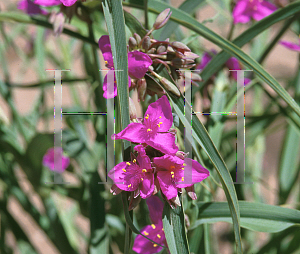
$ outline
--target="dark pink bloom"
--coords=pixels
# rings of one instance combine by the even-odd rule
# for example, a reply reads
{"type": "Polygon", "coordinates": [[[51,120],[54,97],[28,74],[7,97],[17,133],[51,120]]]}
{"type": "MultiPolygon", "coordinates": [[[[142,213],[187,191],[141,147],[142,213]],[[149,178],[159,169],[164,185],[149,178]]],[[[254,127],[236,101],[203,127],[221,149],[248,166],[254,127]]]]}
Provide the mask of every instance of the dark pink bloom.
{"type": "Polygon", "coordinates": [[[159,99],[155,102],[150,104],[146,112],[145,113],[143,123],[133,123],[129,124],[126,128],[119,133],[114,135],[115,139],[125,139],[132,142],[137,143],[144,143],[164,153],[171,154],[175,155],[178,150],[178,148],[175,143],[175,135],[169,132],[173,122],[172,110],[169,101],[165,95],[159,99]]]}
{"type": "Polygon", "coordinates": [[[200,182],[209,176],[209,171],[200,165],[197,161],[187,158],[186,157],[184,161],[176,156],[165,155],[162,157],[154,157],[153,161],[156,167],[157,173],[157,177],[161,190],[168,200],[176,197],[178,193],[178,189],[182,188],[191,187],[195,183],[200,182]],[[186,167],[185,160],[192,167],[190,168],[186,167]]]}
{"type": "Polygon", "coordinates": [[[264,0],[240,0],[235,6],[233,10],[233,15],[234,23],[245,23],[249,22],[252,18],[258,21],[273,13],[277,8],[276,6],[264,0]]]}
{"type": "Polygon", "coordinates": [[[60,172],[60,173],[62,172],[69,166],[70,160],[68,157],[63,155],[63,151],[58,148],[49,148],[43,158],[43,165],[49,168],[51,169],[49,170],[60,172]],[[57,171],[54,167],[54,156],[55,152],[57,152],[61,154],[62,158],[62,171],[57,171]]]}
{"type": "MultiPolygon", "coordinates": [[[[150,57],[146,54],[142,52],[137,51],[133,51],[128,53],[128,75],[129,73],[128,82],[130,88],[131,84],[131,79],[129,78],[137,79],[141,79],[146,73],[148,69],[148,68],[152,63],[152,61],[150,57]]],[[[102,52],[105,63],[108,68],[112,70],[114,69],[113,59],[109,37],[108,35],[105,35],[100,38],[98,43],[99,47],[102,52]]],[[[105,98],[112,98],[116,96],[117,94],[117,88],[115,78],[114,76],[114,92],[113,94],[109,93],[107,93],[107,77],[105,77],[103,85],[104,95],[105,98]]]]}
{"type": "Polygon", "coordinates": [[[291,50],[295,51],[300,52],[300,39],[298,44],[286,41],[280,41],[280,44],[291,50]]]}
{"type": "Polygon", "coordinates": [[[21,0],[18,4],[18,9],[19,9],[26,13],[30,15],[34,15],[39,14],[46,15],[49,13],[41,9],[39,5],[34,3],[30,0],[21,0]]]}
{"type": "MultiPolygon", "coordinates": [[[[145,227],[140,231],[141,233],[157,243],[163,246],[167,246],[165,235],[163,229],[162,217],[163,209],[164,205],[160,198],[156,196],[151,196],[146,200],[149,210],[149,215],[153,224],[149,225],[145,227]]],[[[140,254],[151,254],[156,253],[162,250],[162,247],[152,242],[140,235],[137,235],[134,242],[133,249],[136,252],[140,254]]]]}
{"type": "Polygon", "coordinates": [[[141,198],[147,198],[153,194],[154,188],[154,175],[150,160],[146,154],[143,146],[140,145],[135,147],[135,150],[139,152],[138,156],[130,162],[122,162],[117,165],[109,172],[108,176],[114,181],[116,186],[120,189],[126,191],[134,191],[136,195],[134,196],[136,197],[140,194],[141,198]]]}
{"type": "MultiPolygon", "coordinates": [[[[213,57],[213,55],[217,54],[218,53],[214,50],[211,50],[210,53],[206,52],[205,51],[201,60],[201,63],[197,65],[196,69],[198,69],[203,70],[213,57]]],[[[238,60],[234,57],[230,57],[227,61],[226,63],[226,67],[230,70],[241,70],[241,66],[238,60]]],[[[231,71],[230,74],[236,81],[237,79],[237,72],[231,71]]],[[[247,78],[245,78],[245,82],[244,83],[245,85],[251,82],[251,80],[247,78]]]]}
{"type": "Polygon", "coordinates": [[[42,6],[52,6],[62,4],[66,6],[70,6],[74,4],[77,0],[35,0],[34,3],[42,6]]]}

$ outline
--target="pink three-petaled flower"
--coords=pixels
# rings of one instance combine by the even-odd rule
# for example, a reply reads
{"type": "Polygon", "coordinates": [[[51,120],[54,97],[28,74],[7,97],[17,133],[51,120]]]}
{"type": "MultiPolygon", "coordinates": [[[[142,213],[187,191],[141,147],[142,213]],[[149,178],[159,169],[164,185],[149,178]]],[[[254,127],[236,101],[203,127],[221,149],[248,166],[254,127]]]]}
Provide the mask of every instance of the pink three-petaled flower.
{"type": "Polygon", "coordinates": [[[144,119],[142,123],[133,123],[129,124],[126,128],[119,133],[114,135],[114,139],[124,139],[136,143],[143,143],[148,145],[162,152],[162,153],[175,155],[178,150],[178,148],[175,143],[175,135],[169,132],[173,122],[172,109],[171,111],[170,103],[165,95],[159,99],[155,102],[150,104],[146,112],[145,111],[144,119]]]}
{"type": "MultiPolygon", "coordinates": [[[[114,67],[110,41],[108,35],[103,35],[99,40],[98,44],[104,58],[106,66],[110,69],[104,79],[103,86],[104,94],[102,95],[106,98],[114,98],[117,94],[117,89],[114,72],[114,67]],[[107,88],[108,81],[110,82],[108,75],[113,75],[114,88],[113,91],[107,88]]],[[[152,61],[150,57],[146,54],[142,52],[137,51],[128,52],[128,82],[129,88],[131,85],[131,78],[135,79],[139,79],[143,78],[147,71],[149,66],[152,65],[152,61]]]]}
{"type": "Polygon", "coordinates": [[[233,10],[233,15],[234,23],[248,23],[253,17],[253,19],[258,21],[262,19],[271,14],[277,9],[276,6],[267,1],[263,0],[241,0],[239,1],[238,1],[233,10]]]}
{"type": "Polygon", "coordinates": [[[149,215],[153,224],[145,226],[141,231],[142,234],[146,236],[157,243],[153,243],[141,235],[137,235],[134,242],[133,247],[134,251],[140,254],[151,254],[156,253],[162,250],[162,247],[157,244],[164,246],[168,246],[167,245],[163,228],[162,218],[163,210],[164,205],[160,198],[156,196],[152,196],[146,200],[149,210],[149,215]]]}

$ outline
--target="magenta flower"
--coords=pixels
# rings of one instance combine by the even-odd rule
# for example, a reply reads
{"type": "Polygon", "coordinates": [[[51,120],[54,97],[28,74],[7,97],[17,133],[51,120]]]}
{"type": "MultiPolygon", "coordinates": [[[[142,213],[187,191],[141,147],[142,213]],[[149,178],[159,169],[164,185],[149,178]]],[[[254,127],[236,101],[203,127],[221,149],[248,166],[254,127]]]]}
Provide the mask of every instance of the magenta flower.
{"type": "MultiPolygon", "coordinates": [[[[197,69],[203,70],[206,66],[211,60],[213,56],[214,55],[218,53],[214,50],[211,50],[210,53],[206,52],[205,51],[201,60],[201,63],[196,66],[196,70],[197,69]]],[[[241,70],[241,66],[238,60],[234,57],[230,57],[227,61],[225,65],[230,70],[241,70]]],[[[237,72],[231,71],[230,74],[236,81],[237,79],[237,72]]],[[[244,84],[246,85],[252,81],[246,77],[245,80],[244,84]]]]}
{"type": "MultiPolygon", "coordinates": [[[[137,51],[133,51],[128,53],[128,82],[129,88],[131,85],[131,78],[135,79],[139,79],[143,78],[147,71],[149,66],[152,65],[152,61],[150,57],[146,54],[142,52],[137,51]]],[[[105,35],[100,38],[98,43],[107,67],[111,70],[114,70],[114,66],[110,42],[108,35],[105,35]]],[[[114,75],[114,89],[113,94],[107,92],[107,85],[108,79],[106,74],[103,84],[104,95],[102,95],[106,98],[114,98],[117,94],[117,90],[116,81],[114,75]]],[[[109,74],[111,72],[108,72],[108,76],[109,74]]]]}
{"type": "Polygon", "coordinates": [[[50,170],[55,171],[60,173],[64,171],[69,165],[70,161],[69,157],[63,155],[63,151],[58,148],[49,148],[43,158],[43,160],[42,162],[44,166],[50,168],[50,170]],[[54,162],[54,156],[55,152],[59,152],[61,154],[62,158],[62,167],[61,171],[54,168],[55,167],[54,162]]]}
{"type": "Polygon", "coordinates": [[[277,8],[276,6],[264,0],[240,0],[235,6],[233,10],[233,14],[234,24],[239,23],[245,23],[249,22],[252,18],[258,21],[273,13],[277,8]]]}
{"type": "Polygon", "coordinates": [[[71,6],[78,0],[35,0],[34,3],[35,4],[43,6],[52,6],[62,4],[65,6],[71,6]]]}
{"type": "MultiPolygon", "coordinates": [[[[149,210],[149,215],[153,224],[145,226],[140,232],[152,240],[159,244],[163,246],[167,246],[167,245],[163,228],[162,217],[163,209],[164,205],[160,198],[156,196],[151,196],[146,200],[149,210]]],[[[141,235],[137,235],[134,242],[133,246],[133,250],[137,253],[142,254],[151,254],[156,253],[162,250],[162,247],[152,242],[145,238],[141,235]]]]}
{"type": "Polygon", "coordinates": [[[134,191],[136,195],[135,196],[136,198],[139,194],[143,199],[147,198],[153,194],[154,188],[154,176],[153,171],[149,157],[146,154],[143,146],[140,145],[135,147],[135,150],[139,152],[138,156],[130,162],[122,162],[117,165],[111,170],[109,172],[108,176],[114,181],[116,186],[120,189],[126,191],[134,191]]]}
{"type": "Polygon", "coordinates": [[[291,50],[295,51],[300,52],[300,39],[298,44],[286,41],[280,41],[280,44],[291,50]]]}
{"type": "Polygon", "coordinates": [[[175,135],[169,132],[173,122],[172,110],[169,101],[165,95],[159,99],[155,102],[149,105],[144,117],[143,123],[133,123],[129,124],[126,128],[119,133],[114,135],[115,139],[125,139],[132,142],[137,143],[144,143],[164,153],[171,154],[175,155],[178,150],[178,148],[175,143],[175,135]]]}
{"type": "Polygon", "coordinates": [[[18,8],[29,15],[34,15],[39,14],[46,15],[49,13],[41,9],[39,5],[34,3],[30,0],[21,0],[18,4],[18,8]]]}
{"type": "Polygon", "coordinates": [[[157,177],[161,190],[168,200],[172,199],[176,197],[180,188],[192,187],[194,183],[200,182],[209,176],[209,171],[200,165],[197,161],[185,157],[186,162],[191,165],[191,169],[187,168],[184,160],[181,159],[176,156],[165,155],[162,157],[154,157],[153,161],[156,167],[157,173],[157,177]],[[185,175],[188,179],[184,179],[185,175]]]}

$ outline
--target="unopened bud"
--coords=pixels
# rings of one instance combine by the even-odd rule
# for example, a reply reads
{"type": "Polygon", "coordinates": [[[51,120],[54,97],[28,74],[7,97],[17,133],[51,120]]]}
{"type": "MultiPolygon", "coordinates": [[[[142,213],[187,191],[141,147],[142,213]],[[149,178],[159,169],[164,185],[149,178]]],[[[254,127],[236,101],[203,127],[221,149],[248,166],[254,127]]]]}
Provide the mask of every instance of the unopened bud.
{"type": "Polygon", "coordinates": [[[167,90],[179,97],[180,97],[180,93],[176,85],[171,82],[167,79],[163,77],[162,77],[160,81],[167,90]]]}
{"type": "Polygon", "coordinates": [[[170,17],[172,13],[172,10],[171,12],[169,7],[168,9],[166,9],[158,15],[155,22],[153,26],[153,29],[156,30],[161,28],[166,24],[170,17]]]}
{"type": "Polygon", "coordinates": [[[186,45],[180,42],[176,41],[174,42],[172,42],[171,45],[173,48],[184,51],[191,51],[186,45]]]}
{"type": "Polygon", "coordinates": [[[142,44],[142,48],[146,50],[147,51],[148,51],[151,45],[150,37],[148,36],[146,36],[143,41],[142,44]]]}
{"type": "Polygon", "coordinates": [[[183,160],[184,160],[184,157],[185,159],[188,155],[188,153],[184,153],[183,151],[177,151],[176,154],[177,157],[183,160]]]}
{"type": "Polygon", "coordinates": [[[163,53],[167,51],[167,47],[165,45],[161,45],[157,48],[157,52],[158,54],[163,53]]]}
{"type": "Polygon", "coordinates": [[[147,79],[147,93],[152,96],[155,94],[161,95],[165,94],[165,91],[151,78],[149,79],[147,79]]]}
{"type": "Polygon", "coordinates": [[[198,82],[202,81],[202,79],[200,75],[192,72],[192,80],[196,82],[198,82]]]}
{"type": "Polygon", "coordinates": [[[53,24],[53,28],[54,34],[55,36],[59,36],[62,33],[65,21],[65,17],[63,13],[54,13],[52,12],[50,16],[49,22],[53,24]]]}
{"type": "Polygon", "coordinates": [[[137,115],[136,108],[132,99],[129,97],[129,106],[130,120],[133,120],[137,118],[137,115]]]}
{"type": "Polygon", "coordinates": [[[140,44],[141,40],[141,38],[139,34],[135,33],[134,33],[133,37],[134,37],[138,45],[140,44]]]}
{"type": "Polygon", "coordinates": [[[156,51],[156,49],[154,48],[152,48],[146,52],[149,54],[154,54],[156,51]]]}
{"type": "Polygon", "coordinates": [[[147,86],[146,80],[143,78],[144,79],[139,79],[137,83],[138,87],[137,89],[138,93],[138,100],[141,101],[139,100],[144,101],[145,99],[145,97],[147,86]]]}
{"type": "Polygon", "coordinates": [[[184,54],[185,58],[194,59],[198,58],[200,56],[192,52],[186,52],[188,51],[184,52],[184,54]]]}
{"type": "Polygon", "coordinates": [[[135,49],[137,46],[137,42],[135,38],[131,37],[130,36],[128,43],[130,49],[135,49]]]}

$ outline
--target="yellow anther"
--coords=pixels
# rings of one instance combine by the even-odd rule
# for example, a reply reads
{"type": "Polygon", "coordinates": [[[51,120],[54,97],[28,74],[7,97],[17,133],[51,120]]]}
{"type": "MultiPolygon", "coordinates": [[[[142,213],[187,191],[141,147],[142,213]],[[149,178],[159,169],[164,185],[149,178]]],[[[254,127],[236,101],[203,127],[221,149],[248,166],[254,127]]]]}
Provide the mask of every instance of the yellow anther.
{"type": "Polygon", "coordinates": [[[183,170],[184,170],[184,167],[180,168],[183,170]]]}
{"type": "Polygon", "coordinates": [[[174,178],[174,175],[172,175],[172,178],[174,178]]]}
{"type": "Polygon", "coordinates": [[[163,124],[163,122],[159,122],[159,124],[163,124]]]}
{"type": "Polygon", "coordinates": [[[185,162],[184,164],[183,162],[183,166],[186,166],[185,162]]]}
{"type": "Polygon", "coordinates": [[[162,118],[160,115],[159,118],[162,118]]]}
{"type": "Polygon", "coordinates": [[[173,176],[174,172],[173,171],[170,172],[173,176]]]}
{"type": "Polygon", "coordinates": [[[141,178],[141,182],[142,181],[145,179],[141,178]]]}
{"type": "Polygon", "coordinates": [[[136,159],[133,159],[133,163],[136,163],[136,159]]]}
{"type": "Polygon", "coordinates": [[[175,166],[170,166],[171,171],[172,170],[175,169],[175,166]]]}
{"type": "Polygon", "coordinates": [[[142,172],[144,172],[144,173],[148,171],[145,169],[143,169],[142,172]]]}
{"type": "Polygon", "coordinates": [[[184,177],[182,177],[181,181],[184,181],[184,177]]]}
{"type": "Polygon", "coordinates": [[[160,238],[161,238],[160,234],[157,234],[157,237],[160,238]]]}
{"type": "Polygon", "coordinates": [[[151,224],[151,227],[154,229],[157,227],[153,224],[151,224]]]}
{"type": "Polygon", "coordinates": [[[145,118],[146,119],[150,118],[149,117],[149,114],[147,114],[145,118]]]}
{"type": "Polygon", "coordinates": [[[131,164],[130,162],[126,162],[126,163],[129,167],[131,164]]]}
{"type": "Polygon", "coordinates": [[[133,185],[129,184],[128,187],[129,188],[133,185]]]}
{"type": "Polygon", "coordinates": [[[108,64],[108,61],[105,61],[105,64],[108,64]]]}
{"type": "Polygon", "coordinates": [[[164,231],[163,227],[162,230],[163,231],[164,231]]]}
{"type": "Polygon", "coordinates": [[[148,235],[150,234],[146,231],[143,231],[143,234],[147,236],[148,235]]]}
{"type": "Polygon", "coordinates": [[[158,125],[159,128],[160,126],[160,124],[156,124],[158,125]]]}
{"type": "Polygon", "coordinates": [[[121,169],[125,172],[127,171],[125,169],[121,169]]]}
{"type": "Polygon", "coordinates": [[[152,131],[152,129],[147,129],[147,133],[148,132],[152,131]]]}
{"type": "Polygon", "coordinates": [[[153,247],[157,247],[157,244],[153,244],[153,247]]]}

